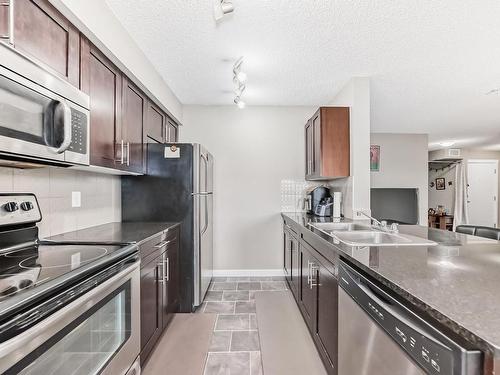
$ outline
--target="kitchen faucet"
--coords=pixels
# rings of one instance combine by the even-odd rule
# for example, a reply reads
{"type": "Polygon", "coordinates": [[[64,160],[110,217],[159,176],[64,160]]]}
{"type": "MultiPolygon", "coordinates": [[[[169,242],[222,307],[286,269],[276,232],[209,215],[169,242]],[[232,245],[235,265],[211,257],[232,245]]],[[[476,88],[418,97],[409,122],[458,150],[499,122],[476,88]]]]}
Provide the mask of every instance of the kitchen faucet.
{"type": "Polygon", "coordinates": [[[387,223],[388,222],[384,220],[380,221],[362,211],[357,211],[357,214],[360,214],[366,217],[371,220],[371,225],[376,228],[385,232],[399,233],[398,223],[392,223],[390,227],[388,227],[387,223]]]}

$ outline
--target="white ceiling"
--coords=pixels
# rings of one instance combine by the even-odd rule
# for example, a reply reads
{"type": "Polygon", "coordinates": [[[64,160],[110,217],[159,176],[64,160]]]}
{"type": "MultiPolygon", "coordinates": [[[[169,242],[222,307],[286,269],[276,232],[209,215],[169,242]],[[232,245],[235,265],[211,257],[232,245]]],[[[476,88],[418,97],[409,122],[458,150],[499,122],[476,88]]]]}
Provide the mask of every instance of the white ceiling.
{"type": "Polygon", "coordinates": [[[430,143],[455,139],[457,147],[486,145],[500,149],[500,95],[484,95],[489,91],[500,86],[500,2],[496,0],[412,0],[389,1],[357,0],[232,0],[237,10],[218,24],[214,22],[212,0],[105,0],[159,71],[183,104],[232,104],[232,64],[240,55],[245,57],[243,69],[249,76],[244,99],[249,105],[315,105],[328,104],[343,85],[353,76],[370,76],[372,85],[372,132],[430,133],[430,143]]]}

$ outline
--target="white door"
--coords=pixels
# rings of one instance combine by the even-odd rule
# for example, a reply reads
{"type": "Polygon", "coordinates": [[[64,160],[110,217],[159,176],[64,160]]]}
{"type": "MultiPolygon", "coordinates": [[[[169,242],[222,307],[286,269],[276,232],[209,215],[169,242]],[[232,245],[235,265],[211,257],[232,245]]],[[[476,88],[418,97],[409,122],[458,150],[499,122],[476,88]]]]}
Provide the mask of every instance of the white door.
{"type": "Polygon", "coordinates": [[[469,224],[474,225],[481,225],[491,227],[497,227],[498,209],[497,195],[498,193],[498,178],[497,173],[498,165],[498,161],[494,160],[468,160],[468,208],[469,224]]]}

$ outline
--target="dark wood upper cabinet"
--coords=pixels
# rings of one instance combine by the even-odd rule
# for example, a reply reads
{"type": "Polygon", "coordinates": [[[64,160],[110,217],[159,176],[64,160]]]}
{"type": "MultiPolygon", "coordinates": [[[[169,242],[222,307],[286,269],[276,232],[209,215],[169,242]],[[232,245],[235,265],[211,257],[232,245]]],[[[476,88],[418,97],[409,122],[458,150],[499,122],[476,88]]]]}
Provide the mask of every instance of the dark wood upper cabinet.
{"type": "Polygon", "coordinates": [[[167,118],[166,129],[166,141],[169,142],[178,142],[178,127],[176,123],[171,120],[172,119],[167,118]]]}
{"type": "Polygon", "coordinates": [[[324,180],[347,177],[350,175],[350,140],[349,107],[321,107],[305,125],[306,155],[306,180],[324,180]]]}
{"type": "MultiPolygon", "coordinates": [[[[46,0],[14,0],[13,34],[10,34],[8,27],[0,26],[0,34],[5,37],[0,39],[10,44],[21,52],[37,60],[50,70],[77,87],[79,83],[80,55],[80,32],[46,0]]],[[[6,23],[0,21],[1,25],[9,25],[8,13],[10,5],[1,5],[0,19],[7,21],[6,23]]]]}
{"type": "Polygon", "coordinates": [[[123,110],[121,131],[116,133],[122,137],[117,139],[116,142],[120,149],[120,155],[123,151],[123,162],[122,164],[121,157],[117,163],[118,168],[138,173],[143,172],[143,129],[145,124],[146,116],[147,100],[146,96],[131,83],[128,79],[124,77],[123,82],[123,110]],[[123,150],[121,149],[123,143],[123,150]]]}
{"type": "Polygon", "coordinates": [[[86,55],[88,52],[88,58],[83,61],[89,66],[82,70],[82,89],[87,89],[90,97],[90,161],[91,165],[111,168],[115,168],[115,160],[120,160],[125,158],[122,147],[115,147],[115,139],[121,139],[120,135],[122,95],[122,77],[120,71],[99,52],[96,48],[91,45],[86,49],[85,45],[81,48],[86,55]],[[120,154],[118,156],[115,150],[120,154]],[[88,73],[88,77],[84,76],[88,73]]]}
{"type": "Polygon", "coordinates": [[[160,109],[156,105],[151,102],[148,102],[147,115],[147,124],[145,128],[145,142],[152,142],[150,141],[161,143],[165,142],[165,131],[166,117],[160,109]]]}
{"type": "Polygon", "coordinates": [[[306,153],[305,151],[306,157],[306,177],[314,175],[314,166],[315,168],[314,161],[315,163],[314,154],[314,137],[312,121],[310,119],[305,126],[305,141],[306,153]]]}
{"type": "Polygon", "coordinates": [[[90,99],[90,165],[115,169],[125,172],[145,173],[145,142],[178,142],[178,124],[167,115],[165,110],[158,106],[149,98],[124,74],[49,2],[49,0],[0,0],[0,42],[8,44],[52,73],[62,78],[89,95],[90,99]]]}

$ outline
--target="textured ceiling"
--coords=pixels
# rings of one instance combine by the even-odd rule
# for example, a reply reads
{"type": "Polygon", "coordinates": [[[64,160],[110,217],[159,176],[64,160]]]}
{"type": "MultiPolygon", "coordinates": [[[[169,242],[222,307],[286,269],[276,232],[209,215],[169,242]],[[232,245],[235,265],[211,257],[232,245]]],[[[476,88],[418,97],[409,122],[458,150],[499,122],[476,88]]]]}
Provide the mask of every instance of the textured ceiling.
{"type": "Polygon", "coordinates": [[[500,95],[484,95],[489,91],[500,86],[500,2],[496,0],[412,0],[388,1],[358,0],[233,0],[236,10],[217,25],[213,19],[212,0],[105,0],[159,71],[183,104],[232,104],[232,64],[240,55],[245,57],[243,69],[248,75],[248,85],[243,99],[250,105],[313,105],[328,104],[343,85],[353,76],[370,76],[372,85],[372,131],[389,132],[430,133],[430,141],[457,140],[457,146],[500,144],[500,95]]]}

